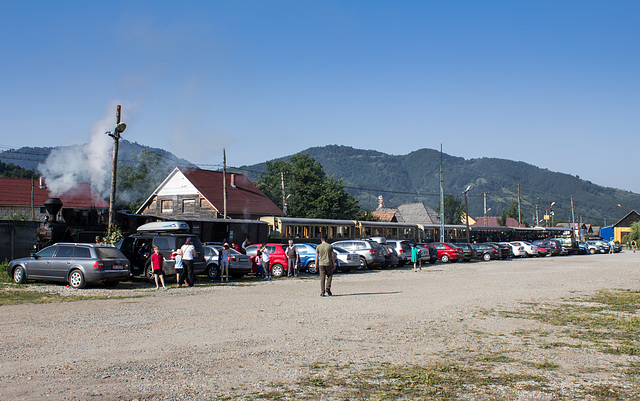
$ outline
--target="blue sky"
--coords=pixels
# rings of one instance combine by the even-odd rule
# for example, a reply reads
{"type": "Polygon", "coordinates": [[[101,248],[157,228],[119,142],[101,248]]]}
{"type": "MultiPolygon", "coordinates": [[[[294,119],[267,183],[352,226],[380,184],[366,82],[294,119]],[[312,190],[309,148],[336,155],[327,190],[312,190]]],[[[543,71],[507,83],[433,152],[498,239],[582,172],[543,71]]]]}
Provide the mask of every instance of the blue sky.
{"type": "Polygon", "coordinates": [[[217,168],[222,160],[222,147],[226,148],[228,165],[239,166],[291,154],[313,146],[338,144],[402,155],[420,148],[443,148],[445,153],[466,158],[493,157],[524,161],[547,169],[573,174],[602,185],[640,192],[640,181],[633,178],[638,167],[636,153],[640,146],[640,1],[406,1],[94,1],[0,1],[0,31],[3,57],[0,61],[0,117],[4,123],[0,135],[0,149],[27,146],[50,146],[88,142],[91,134],[115,122],[115,104],[122,104],[128,128],[122,136],[137,143],[164,148],[207,168],[217,168]]]}

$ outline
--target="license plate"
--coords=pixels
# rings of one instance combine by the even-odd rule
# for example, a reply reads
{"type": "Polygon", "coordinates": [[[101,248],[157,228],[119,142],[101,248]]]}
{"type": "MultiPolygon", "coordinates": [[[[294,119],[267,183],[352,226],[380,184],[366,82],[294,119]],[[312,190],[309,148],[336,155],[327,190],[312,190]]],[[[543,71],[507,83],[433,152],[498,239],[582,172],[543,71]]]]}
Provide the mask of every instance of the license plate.
{"type": "Polygon", "coordinates": [[[122,265],[114,264],[113,266],[112,264],[112,269],[117,270],[119,270],[124,269],[124,265],[122,265]]]}

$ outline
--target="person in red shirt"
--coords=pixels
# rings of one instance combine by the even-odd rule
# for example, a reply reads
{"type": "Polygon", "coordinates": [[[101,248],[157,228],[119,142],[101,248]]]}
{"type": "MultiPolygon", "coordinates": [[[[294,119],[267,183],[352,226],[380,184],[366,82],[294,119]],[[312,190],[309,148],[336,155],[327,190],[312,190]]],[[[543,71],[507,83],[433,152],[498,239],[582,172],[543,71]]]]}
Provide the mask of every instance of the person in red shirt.
{"type": "Polygon", "coordinates": [[[161,282],[163,289],[166,289],[164,281],[164,276],[163,269],[164,259],[163,255],[159,251],[159,247],[155,245],[154,249],[154,253],[151,257],[151,265],[153,270],[154,280],[156,285],[156,289],[160,288],[159,287],[158,282],[159,277],[161,282]]]}

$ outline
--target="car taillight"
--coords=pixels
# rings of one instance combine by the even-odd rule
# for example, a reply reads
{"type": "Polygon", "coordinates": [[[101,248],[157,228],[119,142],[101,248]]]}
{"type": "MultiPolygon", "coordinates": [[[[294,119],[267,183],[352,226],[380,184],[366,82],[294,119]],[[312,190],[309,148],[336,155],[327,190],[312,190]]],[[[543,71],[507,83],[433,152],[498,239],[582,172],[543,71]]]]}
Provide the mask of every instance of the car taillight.
{"type": "Polygon", "coordinates": [[[170,258],[171,260],[175,260],[175,254],[173,253],[171,253],[170,258]]]}
{"type": "Polygon", "coordinates": [[[229,261],[236,261],[236,257],[234,256],[229,256],[229,261]]]}
{"type": "Polygon", "coordinates": [[[103,269],[104,267],[104,262],[100,260],[96,261],[95,260],[93,267],[95,269],[103,269]]]}
{"type": "Polygon", "coordinates": [[[369,253],[374,254],[377,252],[374,250],[369,250],[369,253]]]}

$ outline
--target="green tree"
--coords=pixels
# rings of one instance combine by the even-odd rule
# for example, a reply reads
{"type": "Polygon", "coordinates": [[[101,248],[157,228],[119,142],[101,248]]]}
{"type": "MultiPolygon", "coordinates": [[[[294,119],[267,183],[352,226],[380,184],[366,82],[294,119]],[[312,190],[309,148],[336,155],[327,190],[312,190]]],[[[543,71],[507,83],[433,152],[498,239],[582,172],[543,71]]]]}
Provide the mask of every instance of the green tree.
{"type": "Polygon", "coordinates": [[[287,196],[287,215],[291,217],[306,218],[349,219],[356,219],[360,213],[358,201],[344,190],[343,180],[337,180],[333,177],[327,177],[321,165],[307,154],[297,154],[290,157],[288,162],[280,160],[267,163],[267,172],[262,174],[256,185],[277,205],[282,209],[284,208],[282,197],[282,177],[284,177],[285,189],[287,196]]]}
{"type": "Polygon", "coordinates": [[[637,245],[638,244],[640,243],[640,222],[635,222],[631,224],[631,230],[628,236],[627,242],[635,241],[637,245]]]}
{"type": "MultiPolygon", "coordinates": [[[[461,224],[462,218],[465,212],[464,205],[460,197],[448,194],[446,194],[444,198],[444,224],[461,224]]],[[[440,204],[435,211],[440,215],[440,204]]]]}
{"type": "Polygon", "coordinates": [[[37,178],[37,174],[32,170],[26,169],[12,163],[5,163],[0,160],[0,177],[17,178],[37,178]]]}
{"type": "Polygon", "coordinates": [[[498,220],[498,224],[501,226],[506,226],[507,212],[504,210],[503,209],[501,216],[498,220]]]}

